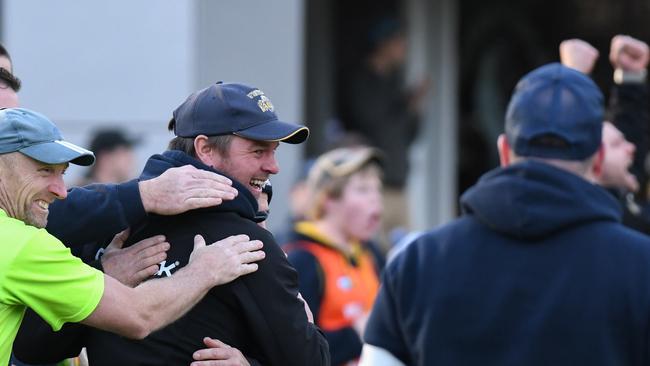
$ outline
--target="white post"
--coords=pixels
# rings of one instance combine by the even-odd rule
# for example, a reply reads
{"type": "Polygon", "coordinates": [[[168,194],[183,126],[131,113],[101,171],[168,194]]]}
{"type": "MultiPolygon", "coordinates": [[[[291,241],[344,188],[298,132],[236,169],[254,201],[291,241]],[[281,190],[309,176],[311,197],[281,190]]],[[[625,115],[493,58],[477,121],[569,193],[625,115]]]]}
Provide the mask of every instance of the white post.
{"type": "Polygon", "coordinates": [[[458,72],[457,51],[457,15],[456,2],[452,0],[408,0],[407,5],[408,32],[410,45],[409,50],[409,79],[414,80],[427,73],[431,78],[432,84],[422,122],[421,132],[412,152],[412,171],[409,190],[413,221],[416,229],[426,229],[449,221],[454,217],[456,208],[457,182],[457,77],[458,72]]]}

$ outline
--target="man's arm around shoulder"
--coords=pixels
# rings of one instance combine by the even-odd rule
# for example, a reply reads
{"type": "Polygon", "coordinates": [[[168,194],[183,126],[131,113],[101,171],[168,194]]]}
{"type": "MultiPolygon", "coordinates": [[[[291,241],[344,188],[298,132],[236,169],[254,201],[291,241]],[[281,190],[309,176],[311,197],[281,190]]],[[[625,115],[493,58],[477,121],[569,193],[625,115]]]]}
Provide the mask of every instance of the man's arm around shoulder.
{"type": "Polygon", "coordinates": [[[109,276],[104,276],[104,291],[100,301],[95,309],[82,323],[132,338],[142,339],[152,332],[168,324],[182,316],[204,296],[211,287],[229,282],[238,277],[257,270],[257,263],[251,263],[264,258],[264,252],[257,250],[262,247],[261,241],[251,241],[244,234],[227,238],[207,247],[202,237],[196,236],[194,250],[190,258],[190,263],[172,277],[147,281],[134,288],[129,288],[109,276]]]}

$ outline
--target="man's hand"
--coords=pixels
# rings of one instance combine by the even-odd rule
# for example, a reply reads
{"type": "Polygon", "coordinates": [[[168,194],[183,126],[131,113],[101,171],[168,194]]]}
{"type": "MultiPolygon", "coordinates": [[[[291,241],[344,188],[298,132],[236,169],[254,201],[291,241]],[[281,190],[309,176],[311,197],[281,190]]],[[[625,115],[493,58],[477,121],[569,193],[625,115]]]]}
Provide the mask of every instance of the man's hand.
{"type": "Polygon", "coordinates": [[[191,266],[203,272],[214,279],[212,286],[215,286],[227,283],[239,277],[253,272],[257,270],[259,266],[255,262],[265,258],[265,253],[260,250],[263,246],[262,242],[258,240],[250,240],[247,235],[238,235],[229,237],[207,246],[204,239],[201,235],[196,235],[194,239],[194,249],[190,257],[188,266],[191,266]]]}
{"type": "Polygon", "coordinates": [[[571,39],[561,42],[559,47],[561,63],[565,66],[575,69],[585,74],[590,74],[594,67],[595,63],[599,56],[599,52],[595,48],[585,41],[578,39],[571,39]]]}
{"type": "Polygon", "coordinates": [[[125,240],[128,238],[128,229],[117,234],[108,246],[101,258],[101,262],[105,273],[116,279],[122,283],[130,287],[135,287],[144,280],[154,275],[158,270],[158,263],[166,259],[166,251],[170,248],[170,244],[165,241],[165,237],[160,235],[145,239],[127,248],[122,248],[125,240]]]}
{"type": "Polygon", "coordinates": [[[647,44],[646,43],[632,37],[623,35],[617,35],[612,38],[610,50],[610,62],[615,69],[621,69],[625,71],[638,72],[646,69],[650,58],[650,52],[647,44]]]}
{"type": "Polygon", "coordinates": [[[199,350],[193,353],[193,357],[196,362],[192,362],[190,366],[250,366],[250,364],[239,350],[224,343],[218,340],[206,337],[202,340],[208,348],[199,350]]]}
{"type": "Polygon", "coordinates": [[[231,186],[231,180],[218,174],[198,169],[189,165],[169,169],[159,176],[153,179],[139,182],[139,186],[142,202],[146,212],[164,215],[174,215],[194,209],[219,205],[224,200],[230,200],[236,198],[237,190],[231,186]]]}

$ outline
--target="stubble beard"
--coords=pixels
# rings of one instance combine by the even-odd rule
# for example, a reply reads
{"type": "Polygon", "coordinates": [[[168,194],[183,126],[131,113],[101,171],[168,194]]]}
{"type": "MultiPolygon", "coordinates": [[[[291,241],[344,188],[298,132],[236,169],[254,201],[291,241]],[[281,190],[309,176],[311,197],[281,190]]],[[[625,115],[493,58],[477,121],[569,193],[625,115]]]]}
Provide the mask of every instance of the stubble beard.
{"type": "Polygon", "coordinates": [[[33,226],[37,228],[45,228],[47,224],[47,217],[49,215],[35,214],[31,209],[31,207],[25,207],[26,216],[24,220],[26,224],[33,226]]]}

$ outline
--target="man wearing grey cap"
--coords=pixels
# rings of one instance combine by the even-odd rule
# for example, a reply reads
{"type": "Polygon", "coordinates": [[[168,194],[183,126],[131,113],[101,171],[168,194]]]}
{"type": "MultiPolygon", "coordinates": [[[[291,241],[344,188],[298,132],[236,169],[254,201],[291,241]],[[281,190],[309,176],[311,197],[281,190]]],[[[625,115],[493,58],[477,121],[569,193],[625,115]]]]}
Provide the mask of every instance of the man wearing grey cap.
{"type": "Polygon", "coordinates": [[[43,115],[29,110],[16,108],[0,110],[0,248],[0,365],[7,364],[13,341],[27,307],[33,309],[57,331],[66,322],[79,322],[134,338],[141,338],[181,316],[214,286],[228,282],[241,275],[253,272],[257,269],[256,261],[264,258],[260,241],[251,241],[245,236],[233,237],[208,247],[199,235],[194,240],[194,250],[189,264],[172,279],[150,281],[136,288],[130,288],[86,265],[71,255],[61,242],[44,230],[49,212],[48,207],[54,200],[65,198],[67,193],[62,178],[68,164],[91,165],[95,158],[90,151],[64,141],[57,127],[43,115]]]}
{"type": "Polygon", "coordinates": [[[597,86],[585,74],[558,64],[548,64],[527,74],[517,85],[507,111],[504,135],[500,136],[498,144],[502,167],[487,173],[460,198],[465,215],[451,223],[424,234],[401,251],[387,267],[381,288],[366,329],[361,365],[647,365],[650,332],[650,238],[621,225],[621,209],[614,198],[594,182],[601,172],[603,161],[601,134],[604,115],[603,98],[597,86]]]}

